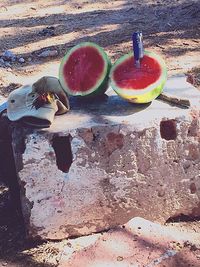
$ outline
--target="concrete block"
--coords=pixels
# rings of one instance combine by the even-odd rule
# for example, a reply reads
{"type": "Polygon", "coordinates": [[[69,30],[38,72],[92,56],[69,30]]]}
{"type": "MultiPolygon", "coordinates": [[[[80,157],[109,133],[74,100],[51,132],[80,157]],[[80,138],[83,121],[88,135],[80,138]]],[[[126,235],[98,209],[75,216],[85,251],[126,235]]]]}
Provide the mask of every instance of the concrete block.
{"type": "Polygon", "coordinates": [[[67,114],[56,118],[52,126],[48,129],[42,130],[26,129],[20,126],[16,126],[13,131],[13,147],[21,190],[21,202],[28,232],[33,237],[39,237],[43,239],[61,239],[71,236],[85,235],[125,223],[133,217],[138,216],[154,221],[164,223],[167,219],[183,214],[193,216],[200,216],[200,102],[200,92],[185,80],[184,76],[169,78],[164,91],[175,95],[188,98],[191,103],[191,109],[182,109],[157,100],[145,105],[134,105],[121,99],[111,91],[107,92],[110,96],[92,103],[71,99],[71,112],[67,114]]]}

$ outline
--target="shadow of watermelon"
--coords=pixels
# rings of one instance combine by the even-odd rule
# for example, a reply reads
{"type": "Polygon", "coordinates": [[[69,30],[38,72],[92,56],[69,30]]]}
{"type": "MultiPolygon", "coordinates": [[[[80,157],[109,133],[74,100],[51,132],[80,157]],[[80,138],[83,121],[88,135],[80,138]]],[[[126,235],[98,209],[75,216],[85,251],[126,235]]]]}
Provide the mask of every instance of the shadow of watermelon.
{"type": "Polygon", "coordinates": [[[144,110],[151,105],[151,103],[143,104],[139,104],[131,103],[123,99],[116,95],[110,95],[104,94],[103,96],[94,98],[84,98],[71,97],[70,100],[71,109],[74,111],[78,111],[80,110],[84,113],[97,115],[122,116],[126,116],[143,111],[144,110]]]}

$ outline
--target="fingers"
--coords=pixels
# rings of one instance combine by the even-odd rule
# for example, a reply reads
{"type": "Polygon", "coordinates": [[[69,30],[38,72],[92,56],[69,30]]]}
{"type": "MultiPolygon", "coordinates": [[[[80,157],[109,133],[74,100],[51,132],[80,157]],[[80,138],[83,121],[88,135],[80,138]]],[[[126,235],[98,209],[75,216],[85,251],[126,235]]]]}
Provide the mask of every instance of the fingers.
{"type": "Polygon", "coordinates": [[[48,92],[45,90],[47,89],[46,86],[46,76],[41,78],[32,85],[32,91],[34,92],[38,92],[36,93],[40,94],[48,92]]]}
{"type": "Polygon", "coordinates": [[[57,92],[57,95],[59,99],[65,106],[69,111],[70,107],[70,106],[68,98],[66,94],[62,91],[61,90],[58,94],[57,92]]]}
{"type": "Polygon", "coordinates": [[[64,91],[61,85],[59,80],[55,77],[47,76],[45,76],[41,78],[32,85],[33,92],[37,92],[38,94],[51,93],[56,94],[61,102],[63,103],[68,110],[70,109],[70,105],[69,102],[68,97],[64,91]]]}

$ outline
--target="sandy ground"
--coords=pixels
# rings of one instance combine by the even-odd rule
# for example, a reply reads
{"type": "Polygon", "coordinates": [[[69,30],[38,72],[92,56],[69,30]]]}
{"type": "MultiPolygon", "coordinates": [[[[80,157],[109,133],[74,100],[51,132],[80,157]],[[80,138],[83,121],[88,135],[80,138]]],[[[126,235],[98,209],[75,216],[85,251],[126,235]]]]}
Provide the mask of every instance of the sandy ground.
{"type": "MultiPolygon", "coordinates": [[[[59,62],[69,48],[83,41],[90,41],[95,42],[102,46],[111,58],[113,64],[118,57],[132,50],[131,36],[134,31],[139,30],[143,32],[145,49],[159,53],[166,61],[169,75],[180,73],[191,73],[190,80],[199,87],[200,80],[200,0],[189,1],[183,0],[148,0],[140,1],[136,0],[112,1],[102,0],[98,1],[92,0],[85,1],[51,0],[46,1],[40,0],[0,0],[0,55],[7,50],[12,51],[18,58],[22,57],[25,62],[10,62],[8,66],[0,64],[0,94],[7,96],[9,92],[20,85],[34,81],[44,75],[58,76],[59,62]],[[56,51],[55,55],[44,58],[39,57],[40,53],[47,50],[56,51]]],[[[63,246],[67,244],[67,240],[60,242],[33,242],[25,239],[24,229],[19,215],[10,207],[9,194],[6,188],[1,186],[0,203],[0,266],[57,266],[63,246]]],[[[178,226],[198,232],[200,228],[198,220],[193,222],[177,224],[178,226]]]]}
{"type": "Polygon", "coordinates": [[[166,60],[169,75],[176,73],[181,73],[190,71],[194,68],[200,68],[200,4],[199,0],[194,0],[189,2],[184,0],[171,1],[167,0],[131,1],[126,0],[122,1],[96,1],[92,0],[88,1],[72,1],[55,0],[43,1],[39,0],[35,1],[23,0],[19,1],[9,0],[2,0],[0,4],[0,54],[9,49],[19,57],[23,57],[25,61],[24,63],[13,62],[10,67],[0,68],[0,87],[3,94],[7,95],[7,92],[15,87],[13,84],[25,84],[47,74],[57,76],[60,61],[68,49],[77,44],[83,41],[92,41],[97,43],[102,46],[111,58],[112,62],[132,49],[131,37],[134,30],[140,30],[143,32],[145,49],[157,52],[166,60]],[[39,58],[40,52],[51,49],[57,51],[57,55],[45,58],[39,58]]]}

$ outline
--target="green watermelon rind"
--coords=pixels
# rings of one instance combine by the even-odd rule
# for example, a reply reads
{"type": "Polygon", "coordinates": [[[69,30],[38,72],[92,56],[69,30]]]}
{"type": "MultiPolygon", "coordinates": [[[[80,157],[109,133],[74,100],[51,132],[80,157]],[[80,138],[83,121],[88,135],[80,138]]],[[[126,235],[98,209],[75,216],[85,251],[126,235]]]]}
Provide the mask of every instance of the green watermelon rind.
{"type": "Polygon", "coordinates": [[[103,49],[98,45],[94,43],[90,42],[83,42],[79,44],[70,49],[63,58],[60,65],[59,72],[59,79],[62,86],[66,93],[72,96],[86,97],[90,96],[94,96],[104,94],[107,89],[108,89],[109,75],[111,67],[111,62],[109,58],[103,49]],[[105,65],[104,71],[103,71],[101,76],[93,87],[88,90],[83,92],[81,91],[76,91],[78,92],[71,91],[69,87],[64,79],[63,70],[63,68],[69,57],[74,51],[78,49],[86,46],[91,47],[95,47],[99,52],[103,58],[105,65]]]}
{"type": "Polygon", "coordinates": [[[110,80],[111,80],[110,84],[114,91],[123,98],[124,98],[131,102],[138,103],[146,103],[150,102],[159,96],[162,92],[162,91],[167,79],[167,70],[166,65],[163,59],[158,55],[152,52],[148,51],[145,50],[144,54],[155,59],[159,62],[161,69],[161,74],[158,80],[147,87],[143,89],[137,90],[132,89],[134,88],[123,89],[125,88],[121,89],[115,82],[113,76],[113,74],[117,66],[133,55],[133,53],[131,52],[119,58],[112,67],[110,73],[110,80]]]}

